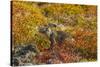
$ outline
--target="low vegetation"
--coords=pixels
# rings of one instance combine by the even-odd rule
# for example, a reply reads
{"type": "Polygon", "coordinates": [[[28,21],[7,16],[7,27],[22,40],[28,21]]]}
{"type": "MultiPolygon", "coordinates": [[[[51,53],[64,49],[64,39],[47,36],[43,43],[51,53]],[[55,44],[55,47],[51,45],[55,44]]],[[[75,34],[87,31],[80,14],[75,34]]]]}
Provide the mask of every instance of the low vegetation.
{"type": "MultiPolygon", "coordinates": [[[[31,44],[34,45],[38,52],[34,57],[33,55],[33,61],[30,62],[33,64],[51,64],[62,63],[73,62],[96,61],[97,59],[97,10],[96,12],[97,8],[95,5],[86,5],[68,4],[50,3],[33,2],[17,1],[12,1],[12,22],[12,45],[14,49],[17,46],[27,45],[31,44]],[[58,27],[54,28],[52,28],[52,30],[57,31],[62,31],[70,34],[70,36],[67,41],[64,41],[60,46],[56,43],[53,47],[52,50],[47,50],[51,47],[49,38],[42,34],[38,32],[38,28],[42,26],[47,26],[49,23],[58,25],[58,27]],[[34,62],[35,61],[37,62],[34,62]]],[[[24,63],[29,63],[27,62],[26,62],[24,63]]]]}

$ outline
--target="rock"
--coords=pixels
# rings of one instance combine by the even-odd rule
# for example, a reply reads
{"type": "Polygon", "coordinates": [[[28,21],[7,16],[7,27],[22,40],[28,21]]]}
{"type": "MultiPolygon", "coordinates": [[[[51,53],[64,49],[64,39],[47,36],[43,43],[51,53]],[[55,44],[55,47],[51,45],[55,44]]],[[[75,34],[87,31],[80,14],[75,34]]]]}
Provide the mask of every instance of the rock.
{"type": "Polygon", "coordinates": [[[15,57],[12,61],[12,66],[18,66],[19,64],[19,62],[15,57]]]}
{"type": "Polygon", "coordinates": [[[57,24],[55,23],[49,23],[48,26],[51,27],[57,27],[57,24]]]}
{"type": "Polygon", "coordinates": [[[38,52],[36,48],[36,47],[31,44],[29,45],[25,45],[21,46],[23,45],[15,46],[17,47],[13,50],[14,54],[13,52],[12,65],[14,66],[18,66],[29,65],[33,64],[32,61],[33,57],[36,56],[37,52],[38,52]],[[14,52],[15,51],[17,52],[14,52]]]}
{"type": "Polygon", "coordinates": [[[57,31],[58,36],[57,37],[58,44],[61,44],[66,38],[66,33],[62,31],[57,31]]]}
{"type": "Polygon", "coordinates": [[[49,59],[46,63],[47,64],[59,64],[63,62],[58,59],[52,58],[53,59],[49,59]]]}

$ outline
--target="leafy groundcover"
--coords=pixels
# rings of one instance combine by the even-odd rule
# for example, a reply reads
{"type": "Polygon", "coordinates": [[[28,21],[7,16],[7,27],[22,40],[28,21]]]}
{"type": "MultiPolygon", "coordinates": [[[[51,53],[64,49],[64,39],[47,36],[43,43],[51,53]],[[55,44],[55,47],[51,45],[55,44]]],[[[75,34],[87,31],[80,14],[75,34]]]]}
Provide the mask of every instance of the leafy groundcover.
{"type": "Polygon", "coordinates": [[[97,59],[97,6],[95,5],[85,5],[73,4],[55,3],[38,2],[28,1],[11,1],[11,65],[14,66],[22,66],[33,65],[52,64],[73,63],[79,62],[83,62],[96,61],[97,59]]]}

